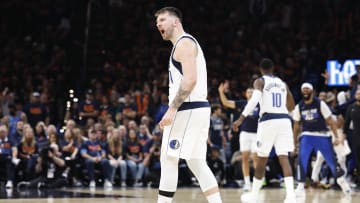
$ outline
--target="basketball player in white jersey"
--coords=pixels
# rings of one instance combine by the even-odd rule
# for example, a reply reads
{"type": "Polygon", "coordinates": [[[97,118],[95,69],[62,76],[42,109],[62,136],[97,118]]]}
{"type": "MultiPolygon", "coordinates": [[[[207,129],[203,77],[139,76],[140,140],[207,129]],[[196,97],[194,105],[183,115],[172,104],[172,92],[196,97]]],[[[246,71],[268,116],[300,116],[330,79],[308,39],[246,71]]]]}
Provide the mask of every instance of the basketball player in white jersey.
{"type": "Polygon", "coordinates": [[[289,113],[293,110],[295,105],[293,97],[286,84],[279,78],[273,75],[273,62],[269,59],[265,58],[260,63],[260,72],[262,73],[262,77],[255,80],[253,85],[254,89],[251,99],[248,102],[239,119],[234,122],[233,127],[235,130],[252,111],[259,102],[260,106],[260,116],[257,134],[257,151],[258,159],[253,180],[252,192],[243,194],[241,198],[242,202],[256,202],[262,185],[262,180],[270,151],[274,147],[280,163],[284,177],[284,180],[286,188],[286,194],[285,203],[296,202],[294,188],[293,173],[288,158],[288,153],[294,151],[294,144],[292,128],[289,113]]]}
{"type": "Polygon", "coordinates": [[[164,129],[162,141],[161,158],[161,175],[158,198],[158,203],[171,203],[177,187],[178,173],[178,164],[179,158],[185,159],[188,166],[198,180],[201,188],[209,203],[222,203],[217,182],[206,162],[206,156],[208,132],[210,123],[210,106],[207,100],[207,76],[205,59],[201,48],[195,38],[184,32],[182,25],[182,14],[177,8],[171,7],[166,7],[159,10],[155,13],[156,21],[156,25],[163,39],[171,41],[173,45],[169,63],[169,108],[159,123],[160,127],[164,129]]]}

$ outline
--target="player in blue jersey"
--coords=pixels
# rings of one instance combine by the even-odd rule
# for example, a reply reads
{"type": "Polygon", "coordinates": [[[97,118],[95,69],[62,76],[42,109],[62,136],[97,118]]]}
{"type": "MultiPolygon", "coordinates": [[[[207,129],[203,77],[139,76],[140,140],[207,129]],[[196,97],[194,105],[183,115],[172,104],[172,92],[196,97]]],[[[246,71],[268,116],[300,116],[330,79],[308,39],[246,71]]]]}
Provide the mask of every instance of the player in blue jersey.
{"type": "Polygon", "coordinates": [[[293,112],[294,127],[293,129],[296,142],[301,127],[301,135],[299,139],[299,161],[300,169],[298,172],[299,183],[296,192],[297,196],[301,197],[305,196],[304,184],[306,177],[309,159],[312,152],[319,150],[323,155],[330,168],[333,175],[337,178],[337,182],[345,194],[351,194],[351,189],[344,176],[344,172],[337,163],[331,139],[331,136],[328,132],[327,125],[330,127],[335,137],[334,145],[343,143],[343,138],[339,136],[338,137],[336,124],[332,117],[332,113],[326,103],[313,96],[313,86],[309,83],[303,83],[301,87],[303,98],[296,106],[293,112]]]}
{"type": "MultiPolygon", "coordinates": [[[[256,151],[256,136],[258,124],[259,114],[259,105],[257,105],[253,111],[244,121],[241,126],[240,133],[240,150],[242,154],[242,169],[245,185],[244,183],[243,190],[246,191],[250,191],[251,187],[250,176],[250,165],[249,167],[250,156],[252,156],[253,163],[254,169],[256,166],[256,162],[257,158],[256,151]]],[[[235,100],[228,100],[224,92],[228,87],[228,82],[220,84],[218,88],[220,98],[221,102],[225,107],[233,109],[239,109],[243,110],[248,101],[251,97],[254,89],[249,87],[246,91],[246,99],[239,100],[233,101],[235,100]]]]}

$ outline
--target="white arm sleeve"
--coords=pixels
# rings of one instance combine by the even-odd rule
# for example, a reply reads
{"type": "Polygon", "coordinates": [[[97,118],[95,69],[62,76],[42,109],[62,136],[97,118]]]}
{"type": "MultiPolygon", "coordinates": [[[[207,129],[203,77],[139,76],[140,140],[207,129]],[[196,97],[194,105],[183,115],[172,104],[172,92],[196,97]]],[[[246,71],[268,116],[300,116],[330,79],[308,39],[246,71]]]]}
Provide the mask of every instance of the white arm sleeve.
{"type": "Polygon", "coordinates": [[[300,121],[301,119],[300,110],[299,109],[299,105],[296,105],[295,108],[292,113],[293,113],[292,117],[293,115],[293,120],[296,121],[300,121]]]}
{"type": "Polygon", "coordinates": [[[256,89],[253,92],[252,96],[245,107],[242,113],[243,116],[247,117],[254,109],[261,99],[262,95],[262,92],[260,90],[256,89]]]}
{"type": "Polygon", "coordinates": [[[324,118],[325,119],[329,118],[332,114],[332,113],[330,109],[326,103],[322,101],[320,103],[320,109],[322,114],[324,118]]]}

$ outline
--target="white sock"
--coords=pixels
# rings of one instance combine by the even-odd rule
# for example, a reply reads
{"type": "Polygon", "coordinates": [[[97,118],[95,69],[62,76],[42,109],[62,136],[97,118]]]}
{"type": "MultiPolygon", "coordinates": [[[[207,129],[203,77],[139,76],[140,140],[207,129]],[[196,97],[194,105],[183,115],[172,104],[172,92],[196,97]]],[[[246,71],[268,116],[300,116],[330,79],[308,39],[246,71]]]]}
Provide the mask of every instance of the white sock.
{"type": "Polygon", "coordinates": [[[349,185],[344,177],[344,175],[340,177],[336,180],[339,185],[344,192],[346,191],[350,191],[351,189],[349,185]]]}
{"type": "Polygon", "coordinates": [[[209,203],[222,203],[221,196],[220,198],[220,193],[218,192],[215,193],[210,195],[206,197],[209,203]]]}
{"type": "Polygon", "coordinates": [[[297,186],[297,188],[305,189],[304,188],[305,184],[303,182],[299,182],[297,186]]]}
{"type": "Polygon", "coordinates": [[[255,177],[253,178],[252,193],[256,195],[259,193],[259,192],[261,188],[263,183],[263,179],[258,179],[255,177]]]}
{"type": "Polygon", "coordinates": [[[157,203],[172,203],[172,199],[174,198],[167,197],[160,195],[158,195],[158,199],[157,203]]]}
{"type": "Polygon", "coordinates": [[[250,176],[245,176],[244,179],[246,185],[247,185],[251,184],[250,180],[250,176]]]}
{"type": "Polygon", "coordinates": [[[292,176],[287,176],[289,177],[285,177],[284,179],[286,190],[286,194],[289,195],[293,195],[295,194],[294,187],[294,181],[292,176]]]}

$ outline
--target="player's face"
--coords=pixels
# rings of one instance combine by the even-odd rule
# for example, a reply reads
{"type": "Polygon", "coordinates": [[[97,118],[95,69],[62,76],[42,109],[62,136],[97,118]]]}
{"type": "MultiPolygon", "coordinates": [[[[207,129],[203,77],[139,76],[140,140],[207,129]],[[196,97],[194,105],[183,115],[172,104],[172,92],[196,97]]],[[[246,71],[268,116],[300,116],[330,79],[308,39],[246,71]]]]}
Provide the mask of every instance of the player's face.
{"type": "Polygon", "coordinates": [[[156,21],[156,25],[161,35],[164,40],[170,40],[170,39],[172,36],[174,28],[176,24],[176,17],[175,17],[171,15],[170,16],[168,12],[166,12],[158,15],[156,21]]]}
{"type": "Polygon", "coordinates": [[[89,139],[93,141],[96,140],[97,136],[96,135],[96,131],[92,130],[90,130],[89,133],[88,138],[89,136],[89,139]]]}
{"type": "Polygon", "coordinates": [[[311,99],[312,94],[312,90],[309,88],[304,88],[300,91],[302,91],[302,95],[304,100],[308,100],[311,99]]]}
{"type": "Polygon", "coordinates": [[[6,129],[2,128],[0,128],[0,138],[3,139],[6,137],[7,133],[6,129]]]}
{"type": "Polygon", "coordinates": [[[355,94],[355,99],[358,101],[360,101],[360,90],[357,90],[355,94]]]}
{"type": "Polygon", "coordinates": [[[325,101],[326,97],[326,92],[320,92],[318,97],[319,97],[320,100],[325,101]]]}
{"type": "Polygon", "coordinates": [[[246,98],[249,99],[250,99],[253,93],[253,89],[247,89],[246,92],[246,98]]]}
{"type": "Polygon", "coordinates": [[[220,108],[219,107],[216,111],[216,115],[220,116],[222,113],[222,109],[220,108]]]}

